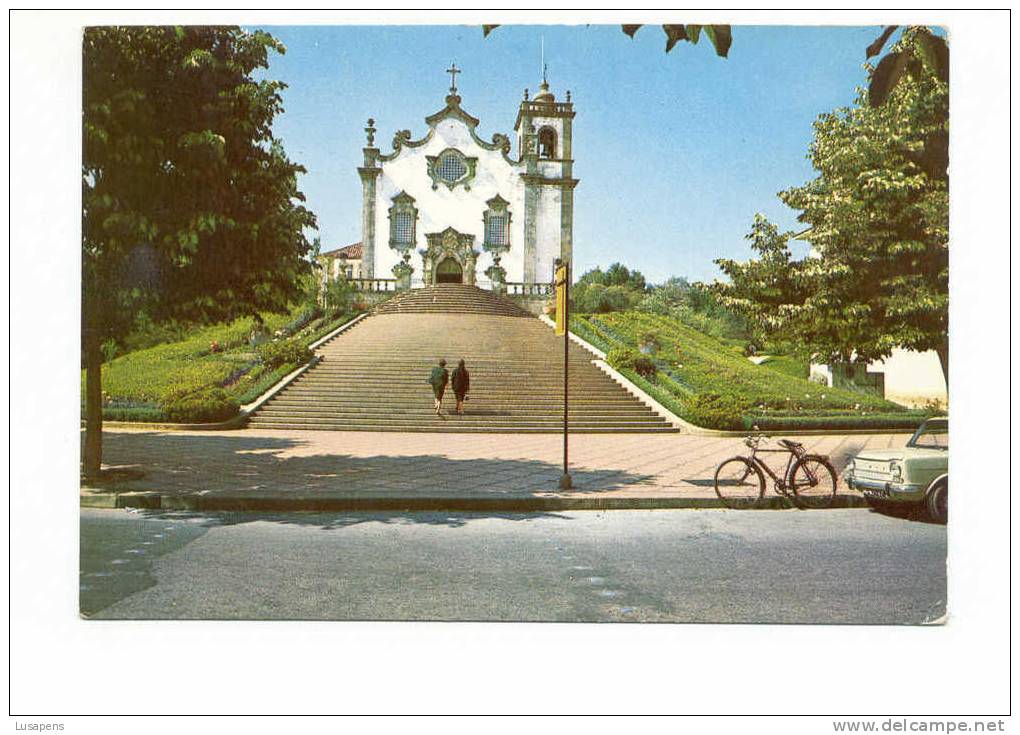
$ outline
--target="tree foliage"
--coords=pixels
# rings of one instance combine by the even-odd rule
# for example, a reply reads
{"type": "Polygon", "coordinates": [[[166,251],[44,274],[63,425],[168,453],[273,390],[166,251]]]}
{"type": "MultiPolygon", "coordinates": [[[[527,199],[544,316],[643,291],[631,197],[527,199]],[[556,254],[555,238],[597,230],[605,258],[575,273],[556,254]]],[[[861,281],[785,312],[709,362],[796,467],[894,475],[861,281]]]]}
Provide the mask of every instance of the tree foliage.
{"type": "MultiPolygon", "coordinates": [[[[258,79],[253,71],[267,67],[269,51],[284,52],[283,46],[266,32],[208,27],[97,27],[85,29],[83,65],[83,345],[88,372],[97,373],[99,365],[91,357],[92,345],[126,334],[139,311],[155,322],[213,322],[263,310],[280,311],[300,293],[299,276],[308,271],[306,228],[315,227],[315,217],[303,206],[296,176],[305,169],[289,160],[271,130],[274,117],[282,111],[282,82],[258,79]]],[[[98,428],[93,396],[86,402],[90,434],[98,428]]],[[[86,472],[99,471],[94,452],[88,452],[86,472]]]]}
{"type": "Polygon", "coordinates": [[[629,269],[621,263],[613,263],[605,271],[597,267],[584,273],[570,291],[574,310],[585,313],[607,313],[613,311],[622,311],[633,307],[643,296],[647,287],[645,277],[638,271],[629,269]]]}
{"type": "Polygon", "coordinates": [[[641,311],[671,317],[705,334],[722,339],[747,341],[753,336],[749,324],[742,316],[725,307],[716,295],[699,283],[693,284],[683,277],[671,277],[662,284],[651,287],[635,308],[641,311]]]}
{"type": "MultiPolygon", "coordinates": [[[[749,236],[759,257],[749,262],[716,261],[732,282],[712,287],[726,304],[746,315],[756,326],[772,335],[787,336],[808,345],[816,358],[824,361],[884,358],[896,347],[937,351],[948,374],[948,181],[927,168],[918,155],[933,136],[948,134],[948,85],[935,73],[900,78],[883,105],[871,106],[866,89],[859,90],[855,104],[821,116],[815,123],[815,137],[808,154],[819,175],[815,180],[780,193],[781,200],[801,212],[799,219],[811,226],[805,237],[813,246],[812,257],[794,262],[787,247],[788,233],[782,234],[760,217],[749,236]]],[[[893,48],[894,53],[918,53],[919,33],[906,33],[893,48]]]]}
{"type": "Polygon", "coordinates": [[[254,80],[252,71],[268,66],[268,52],[285,50],[270,34],[215,27],[105,27],[86,30],[84,56],[83,261],[86,306],[93,323],[110,337],[119,335],[122,318],[143,307],[153,320],[218,321],[261,309],[282,310],[296,293],[296,276],[309,267],[303,257],[310,247],[303,230],[316,224],[313,215],[298,203],[304,200],[295,178],[305,169],[289,161],[271,131],[272,119],[282,111],[281,82],[254,80]]]}
{"type": "MultiPolygon", "coordinates": [[[[685,41],[696,45],[703,34],[709,40],[719,57],[727,57],[732,43],[731,25],[670,24],[662,24],[662,29],[666,36],[665,52],[669,53],[679,41],[685,41]]],[[[642,26],[641,24],[624,24],[620,27],[624,33],[632,38],[642,26]]],[[[486,37],[501,24],[482,25],[483,37],[486,37]]]]}

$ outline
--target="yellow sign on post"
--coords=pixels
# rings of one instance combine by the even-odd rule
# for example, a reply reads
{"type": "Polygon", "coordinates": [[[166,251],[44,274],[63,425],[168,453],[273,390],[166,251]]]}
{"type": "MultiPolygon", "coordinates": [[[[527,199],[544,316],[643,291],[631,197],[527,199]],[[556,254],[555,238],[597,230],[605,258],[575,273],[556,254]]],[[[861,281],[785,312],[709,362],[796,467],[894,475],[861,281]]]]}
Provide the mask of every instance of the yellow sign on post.
{"type": "Polygon", "coordinates": [[[555,280],[556,296],[556,322],[555,335],[563,335],[567,332],[566,317],[567,310],[568,270],[567,265],[560,265],[556,270],[555,280]]]}

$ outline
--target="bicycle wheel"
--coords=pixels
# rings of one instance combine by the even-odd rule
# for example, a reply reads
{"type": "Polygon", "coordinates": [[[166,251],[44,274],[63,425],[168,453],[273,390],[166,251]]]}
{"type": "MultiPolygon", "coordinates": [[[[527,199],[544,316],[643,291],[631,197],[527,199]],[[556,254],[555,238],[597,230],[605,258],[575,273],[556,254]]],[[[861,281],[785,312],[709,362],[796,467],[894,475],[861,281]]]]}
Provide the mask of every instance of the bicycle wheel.
{"type": "Polygon", "coordinates": [[[826,457],[815,455],[805,455],[796,462],[790,471],[789,485],[793,492],[795,503],[802,509],[830,508],[835,498],[837,486],[837,473],[826,457]]]}
{"type": "Polygon", "coordinates": [[[762,498],[765,488],[765,482],[761,472],[755,465],[745,458],[741,457],[734,457],[721,463],[715,473],[714,484],[716,493],[726,507],[733,509],[749,509],[755,507],[762,498]]]}

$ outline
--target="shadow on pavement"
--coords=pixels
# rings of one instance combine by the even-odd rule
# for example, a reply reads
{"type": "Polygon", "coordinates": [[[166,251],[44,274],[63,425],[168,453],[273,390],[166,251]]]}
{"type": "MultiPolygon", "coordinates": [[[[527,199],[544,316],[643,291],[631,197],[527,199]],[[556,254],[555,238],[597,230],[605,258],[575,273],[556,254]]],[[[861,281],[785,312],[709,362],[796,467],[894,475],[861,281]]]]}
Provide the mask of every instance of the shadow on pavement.
{"type": "MultiPolygon", "coordinates": [[[[202,493],[208,496],[242,493],[247,497],[312,497],[340,492],[355,497],[370,493],[403,496],[419,494],[498,497],[529,497],[557,491],[562,468],[559,464],[527,458],[452,458],[442,455],[442,434],[436,437],[437,454],[357,456],[342,453],[303,455],[299,452],[310,443],[299,438],[227,435],[181,435],[149,432],[104,434],[104,455],[110,465],[144,471],[142,479],[119,483],[110,490],[157,491],[164,494],[202,493]]],[[[571,472],[576,490],[587,493],[602,493],[653,481],[654,476],[613,469],[575,468],[571,472]]]]}
{"type": "Polygon", "coordinates": [[[319,528],[320,530],[331,531],[368,523],[378,523],[388,525],[427,525],[460,528],[475,520],[496,519],[519,522],[530,522],[549,519],[572,520],[569,515],[552,512],[507,513],[501,512],[334,512],[292,512],[270,513],[261,512],[179,511],[141,510],[135,512],[145,519],[192,522],[203,528],[224,527],[256,522],[263,522],[319,528]]]}

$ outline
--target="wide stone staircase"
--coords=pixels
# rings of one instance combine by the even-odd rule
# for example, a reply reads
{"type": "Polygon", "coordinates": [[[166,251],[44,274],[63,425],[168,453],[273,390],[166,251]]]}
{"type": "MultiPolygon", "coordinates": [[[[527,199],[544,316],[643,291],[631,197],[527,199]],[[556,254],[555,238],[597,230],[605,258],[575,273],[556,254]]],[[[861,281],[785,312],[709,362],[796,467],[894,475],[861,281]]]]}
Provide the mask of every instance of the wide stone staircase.
{"type": "MultiPolygon", "coordinates": [[[[318,349],[322,360],[259,409],[248,424],[254,428],[383,431],[545,433],[562,431],[563,365],[563,338],[509,299],[469,286],[447,284],[405,292],[378,306],[374,313],[318,349]],[[463,416],[451,413],[455,404],[451,387],[446,392],[443,416],[435,416],[428,373],[444,357],[451,372],[460,358],[465,359],[471,378],[471,389],[463,416]]],[[[676,430],[595,366],[588,352],[571,342],[569,353],[570,428],[577,433],[668,432],[676,430]]]]}

